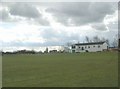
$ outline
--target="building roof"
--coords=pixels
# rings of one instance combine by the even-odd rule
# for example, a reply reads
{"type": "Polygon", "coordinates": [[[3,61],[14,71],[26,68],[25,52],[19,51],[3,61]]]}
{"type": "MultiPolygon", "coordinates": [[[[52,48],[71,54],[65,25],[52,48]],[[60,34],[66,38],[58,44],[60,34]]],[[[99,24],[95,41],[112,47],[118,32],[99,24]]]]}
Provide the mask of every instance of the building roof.
{"type": "Polygon", "coordinates": [[[103,42],[96,42],[84,43],[79,43],[73,45],[92,45],[101,44],[105,43],[105,41],[103,42]]]}

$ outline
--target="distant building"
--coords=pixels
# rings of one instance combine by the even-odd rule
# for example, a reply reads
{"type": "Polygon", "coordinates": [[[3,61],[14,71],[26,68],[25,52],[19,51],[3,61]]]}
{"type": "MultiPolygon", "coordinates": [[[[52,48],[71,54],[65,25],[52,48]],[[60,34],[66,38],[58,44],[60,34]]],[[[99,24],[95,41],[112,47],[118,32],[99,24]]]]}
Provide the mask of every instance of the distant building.
{"type": "Polygon", "coordinates": [[[59,51],[55,50],[51,50],[51,51],[48,52],[50,53],[57,53],[59,51]]]}
{"type": "Polygon", "coordinates": [[[79,43],[71,45],[70,51],[71,53],[82,52],[97,52],[101,51],[108,50],[108,44],[105,42],[92,42],[90,43],[79,43]]]}

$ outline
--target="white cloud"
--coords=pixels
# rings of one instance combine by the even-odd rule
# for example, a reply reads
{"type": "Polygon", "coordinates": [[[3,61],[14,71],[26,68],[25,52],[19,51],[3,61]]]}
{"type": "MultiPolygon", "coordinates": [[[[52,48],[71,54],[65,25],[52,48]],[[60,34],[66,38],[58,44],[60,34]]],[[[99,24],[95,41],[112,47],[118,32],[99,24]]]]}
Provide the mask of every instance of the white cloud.
{"type": "Polygon", "coordinates": [[[111,15],[106,15],[105,19],[104,17],[104,22],[106,25],[112,22],[114,25],[118,20],[118,10],[116,10],[115,13],[114,13],[111,15]]]}
{"type": "MultiPolygon", "coordinates": [[[[30,25],[26,23],[22,23],[16,24],[12,23],[15,25],[11,27],[9,27],[9,29],[4,27],[0,27],[0,31],[1,35],[0,34],[0,39],[4,41],[2,42],[9,42],[14,41],[18,40],[16,41],[30,42],[32,41],[33,43],[33,41],[36,42],[38,41],[36,40],[42,40],[39,42],[43,42],[43,39],[42,38],[38,38],[39,34],[40,36],[40,31],[38,29],[39,27],[34,25],[30,25]]],[[[7,25],[6,26],[7,28],[7,25]]]]}

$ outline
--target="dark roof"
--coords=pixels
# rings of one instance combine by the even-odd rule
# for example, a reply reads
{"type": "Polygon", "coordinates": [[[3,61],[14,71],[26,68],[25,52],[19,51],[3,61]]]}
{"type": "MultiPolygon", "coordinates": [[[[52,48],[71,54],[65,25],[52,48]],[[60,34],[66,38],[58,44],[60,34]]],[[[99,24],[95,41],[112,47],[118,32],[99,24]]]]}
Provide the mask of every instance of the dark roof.
{"type": "Polygon", "coordinates": [[[73,45],[90,45],[101,44],[106,43],[104,42],[92,42],[88,43],[78,43],[73,45]]]}

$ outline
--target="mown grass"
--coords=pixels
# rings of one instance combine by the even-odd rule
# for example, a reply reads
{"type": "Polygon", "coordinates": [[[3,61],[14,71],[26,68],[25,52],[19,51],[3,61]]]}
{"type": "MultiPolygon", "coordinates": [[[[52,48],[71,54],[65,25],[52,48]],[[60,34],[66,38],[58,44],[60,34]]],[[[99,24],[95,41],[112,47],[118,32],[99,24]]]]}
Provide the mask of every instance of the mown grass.
{"type": "Polygon", "coordinates": [[[3,87],[114,87],[118,86],[118,54],[115,52],[100,52],[96,53],[77,53],[71,54],[67,53],[55,54],[45,54],[23,55],[4,55],[3,58],[3,87]]]}

